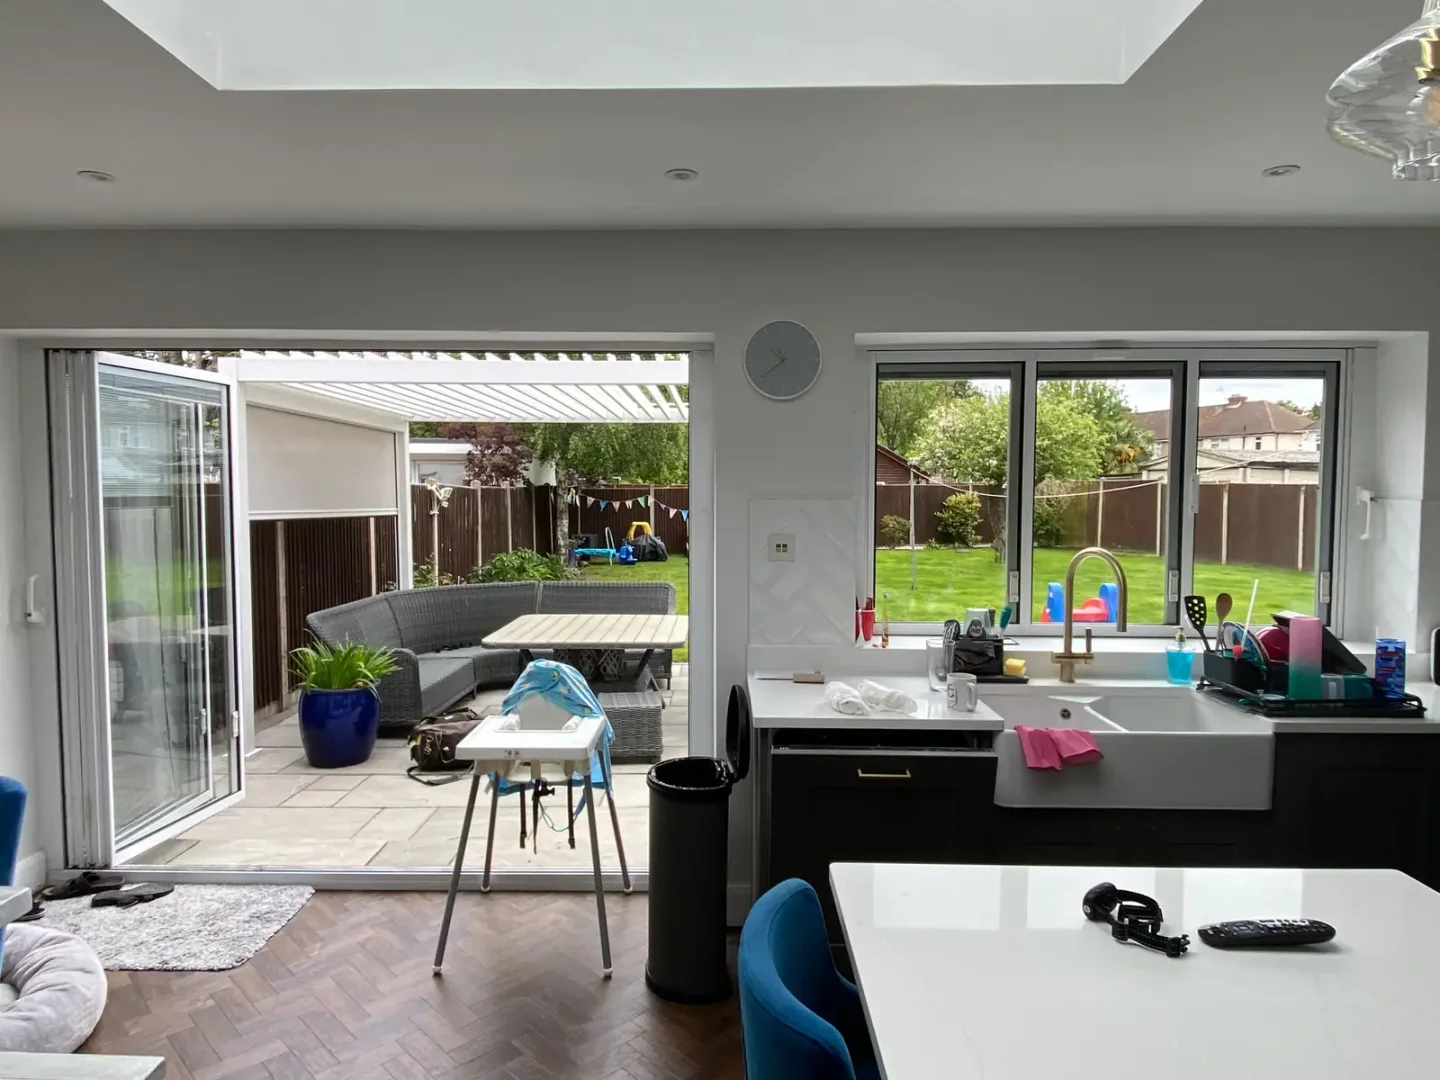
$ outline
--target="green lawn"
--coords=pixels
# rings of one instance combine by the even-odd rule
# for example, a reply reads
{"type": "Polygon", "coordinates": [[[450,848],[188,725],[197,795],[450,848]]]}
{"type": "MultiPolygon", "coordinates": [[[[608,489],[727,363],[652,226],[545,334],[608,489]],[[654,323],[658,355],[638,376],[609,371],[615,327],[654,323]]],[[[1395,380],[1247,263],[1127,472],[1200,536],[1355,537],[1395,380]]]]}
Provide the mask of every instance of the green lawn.
{"type": "MultiPolygon", "coordinates": [[[[935,622],[962,617],[968,606],[1004,608],[1005,573],[989,548],[960,551],[949,549],[915,551],[917,588],[912,592],[910,551],[883,549],[877,552],[877,589],[890,591],[890,618],[897,622],[935,622]]],[[[1195,590],[1208,598],[1214,628],[1214,599],[1220,591],[1229,591],[1235,603],[1232,619],[1243,621],[1253,581],[1259,577],[1260,585],[1256,606],[1257,614],[1287,609],[1309,614],[1314,608],[1314,580],[1313,573],[1241,564],[1196,563],[1195,590]]],[[[1129,594],[1129,619],[1134,624],[1155,624],[1162,621],[1164,566],[1159,556],[1121,553],[1117,555],[1126,571],[1129,594]]],[[[1044,603],[1046,583],[1063,580],[1073,549],[1036,549],[1032,618],[1038,619],[1044,603]]],[[[1102,561],[1090,559],[1077,570],[1076,591],[1081,599],[1098,595],[1099,584],[1113,579],[1113,574],[1102,561]]]]}
{"type": "MultiPolygon", "coordinates": [[[[593,563],[581,573],[587,579],[615,581],[668,581],[674,585],[676,592],[676,614],[689,615],[689,569],[687,556],[671,555],[666,562],[647,562],[629,566],[593,563]]],[[[688,662],[688,648],[676,650],[674,660],[678,663],[688,662]]]]}
{"type": "MultiPolygon", "coordinates": [[[[916,554],[918,590],[910,591],[910,551],[883,549],[877,552],[878,588],[890,590],[890,617],[897,622],[941,622],[948,618],[962,618],[968,606],[1004,607],[1004,571],[988,548],[959,551],[951,549],[918,550],[916,554]]],[[[1222,591],[1230,591],[1236,606],[1231,618],[1243,621],[1253,579],[1261,579],[1255,611],[1266,614],[1277,610],[1313,611],[1314,581],[1312,573],[1241,564],[1196,563],[1195,587],[1210,602],[1213,635],[1215,596],[1222,591]]],[[[1119,553],[1130,591],[1129,616],[1135,624],[1158,624],[1163,617],[1163,564],[1157,556],[1119,553]]],[[[671,582],[677,590],[677,613],[688,614],[689,568],[686,556],[673,556],[666,562],[629,566],[593,564],[582,573],[586,579],[621,581],[658,580],[671,582]]],[[[1034,552],[1037,593],[1032,617],[1037,619],[1043,606],[1045,582],[1062,581],[1073,549],[1038,549],[1034,552]]],[[[1103,562],[1089,559],[1077,572],[1077,592],[1081,598],[1098,595],[1099,585],[1113,576],[1103,562]]],[[[677,651],[676,661],[688,661],[688,649],[677,651]]]]}

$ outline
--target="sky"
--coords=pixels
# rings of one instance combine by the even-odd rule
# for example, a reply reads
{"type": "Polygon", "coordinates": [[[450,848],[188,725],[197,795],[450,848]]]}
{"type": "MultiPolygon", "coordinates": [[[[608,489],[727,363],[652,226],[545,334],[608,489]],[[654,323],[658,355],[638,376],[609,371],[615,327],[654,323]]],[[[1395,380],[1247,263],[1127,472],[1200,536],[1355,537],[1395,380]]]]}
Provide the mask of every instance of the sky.
{"type": "MultiPolygon", "coordinates": [[[[1253,378],[1204,378],[1199,383],[1201,405],[1224,404],[1232,394],[1240,394],[1251,400],[1291,401],[1303,409],[1322,401],[1325,381],[1315,378],[1267,379],[1253,378]]],[[[1170,384],[1168,379],[1108,379],[1103,381],[1121,389],[1133,412],[1143,412],[1170,408],[1170,384]]],[[[1008,381],[983,379],[974,381],[977,388],[987,394],[1008,392],[1008,381]]]]}

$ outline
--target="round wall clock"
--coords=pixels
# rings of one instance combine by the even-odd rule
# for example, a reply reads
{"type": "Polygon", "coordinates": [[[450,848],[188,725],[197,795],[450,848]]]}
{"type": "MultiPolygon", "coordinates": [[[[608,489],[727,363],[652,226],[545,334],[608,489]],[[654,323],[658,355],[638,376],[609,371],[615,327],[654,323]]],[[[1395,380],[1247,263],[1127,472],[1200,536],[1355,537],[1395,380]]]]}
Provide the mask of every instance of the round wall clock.
{"type": "Polygon", "coordinates": [[[745,350],[745,370],[751,385],[762,395],[775,400],[790,400],[798,397],[812,387],[819,377],[822,361],[820,346],[814,335],[804,326],[794,321],[780,320],[766,324],[753,335],[745,350]]]}

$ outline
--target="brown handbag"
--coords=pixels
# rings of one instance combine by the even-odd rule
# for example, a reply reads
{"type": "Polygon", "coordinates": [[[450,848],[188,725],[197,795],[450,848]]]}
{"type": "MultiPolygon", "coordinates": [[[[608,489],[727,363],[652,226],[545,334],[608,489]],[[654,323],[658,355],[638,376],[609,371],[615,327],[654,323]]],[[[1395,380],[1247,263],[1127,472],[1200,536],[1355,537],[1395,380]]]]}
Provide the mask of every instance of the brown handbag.
{"type": "Polygon", "coordinates": [[[459,744],[483,719],[478,713],[468,708],[423,721],[412,730],[408,742],[412,763],[406,774],[415,781],[431,786],[446,784],[462,779],[470,767],[471,762],[456,760],[455,753],[459,744]]]}

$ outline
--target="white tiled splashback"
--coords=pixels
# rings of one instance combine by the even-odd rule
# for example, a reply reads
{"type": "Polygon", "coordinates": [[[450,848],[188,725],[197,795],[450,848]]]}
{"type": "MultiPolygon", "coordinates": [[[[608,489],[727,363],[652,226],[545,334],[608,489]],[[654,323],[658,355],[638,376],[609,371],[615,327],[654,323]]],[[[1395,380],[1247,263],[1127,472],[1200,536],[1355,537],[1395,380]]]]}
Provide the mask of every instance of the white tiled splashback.
{"type": "Polygon", "coordinates": [[[1417,583],[1419,578],[1422,502],[1417,498],[1391,498],[1376,502],[1372,512],[1370,551],[1372,578],[1372,610],[1379,635],[1399,637],[1413,650],[1428,648],[1428,641],[1419,641],[1417,583]]]}
{"type": "Polygon", "coordinates": [[[749,640],[751,645],[838,645],[853,644],[856,592],[857,503],[852,499],[760,499],[749,502],[749,640]],[[777,533],[795,536],[794,561],[769,561],[768,537],[777,533]]]}

